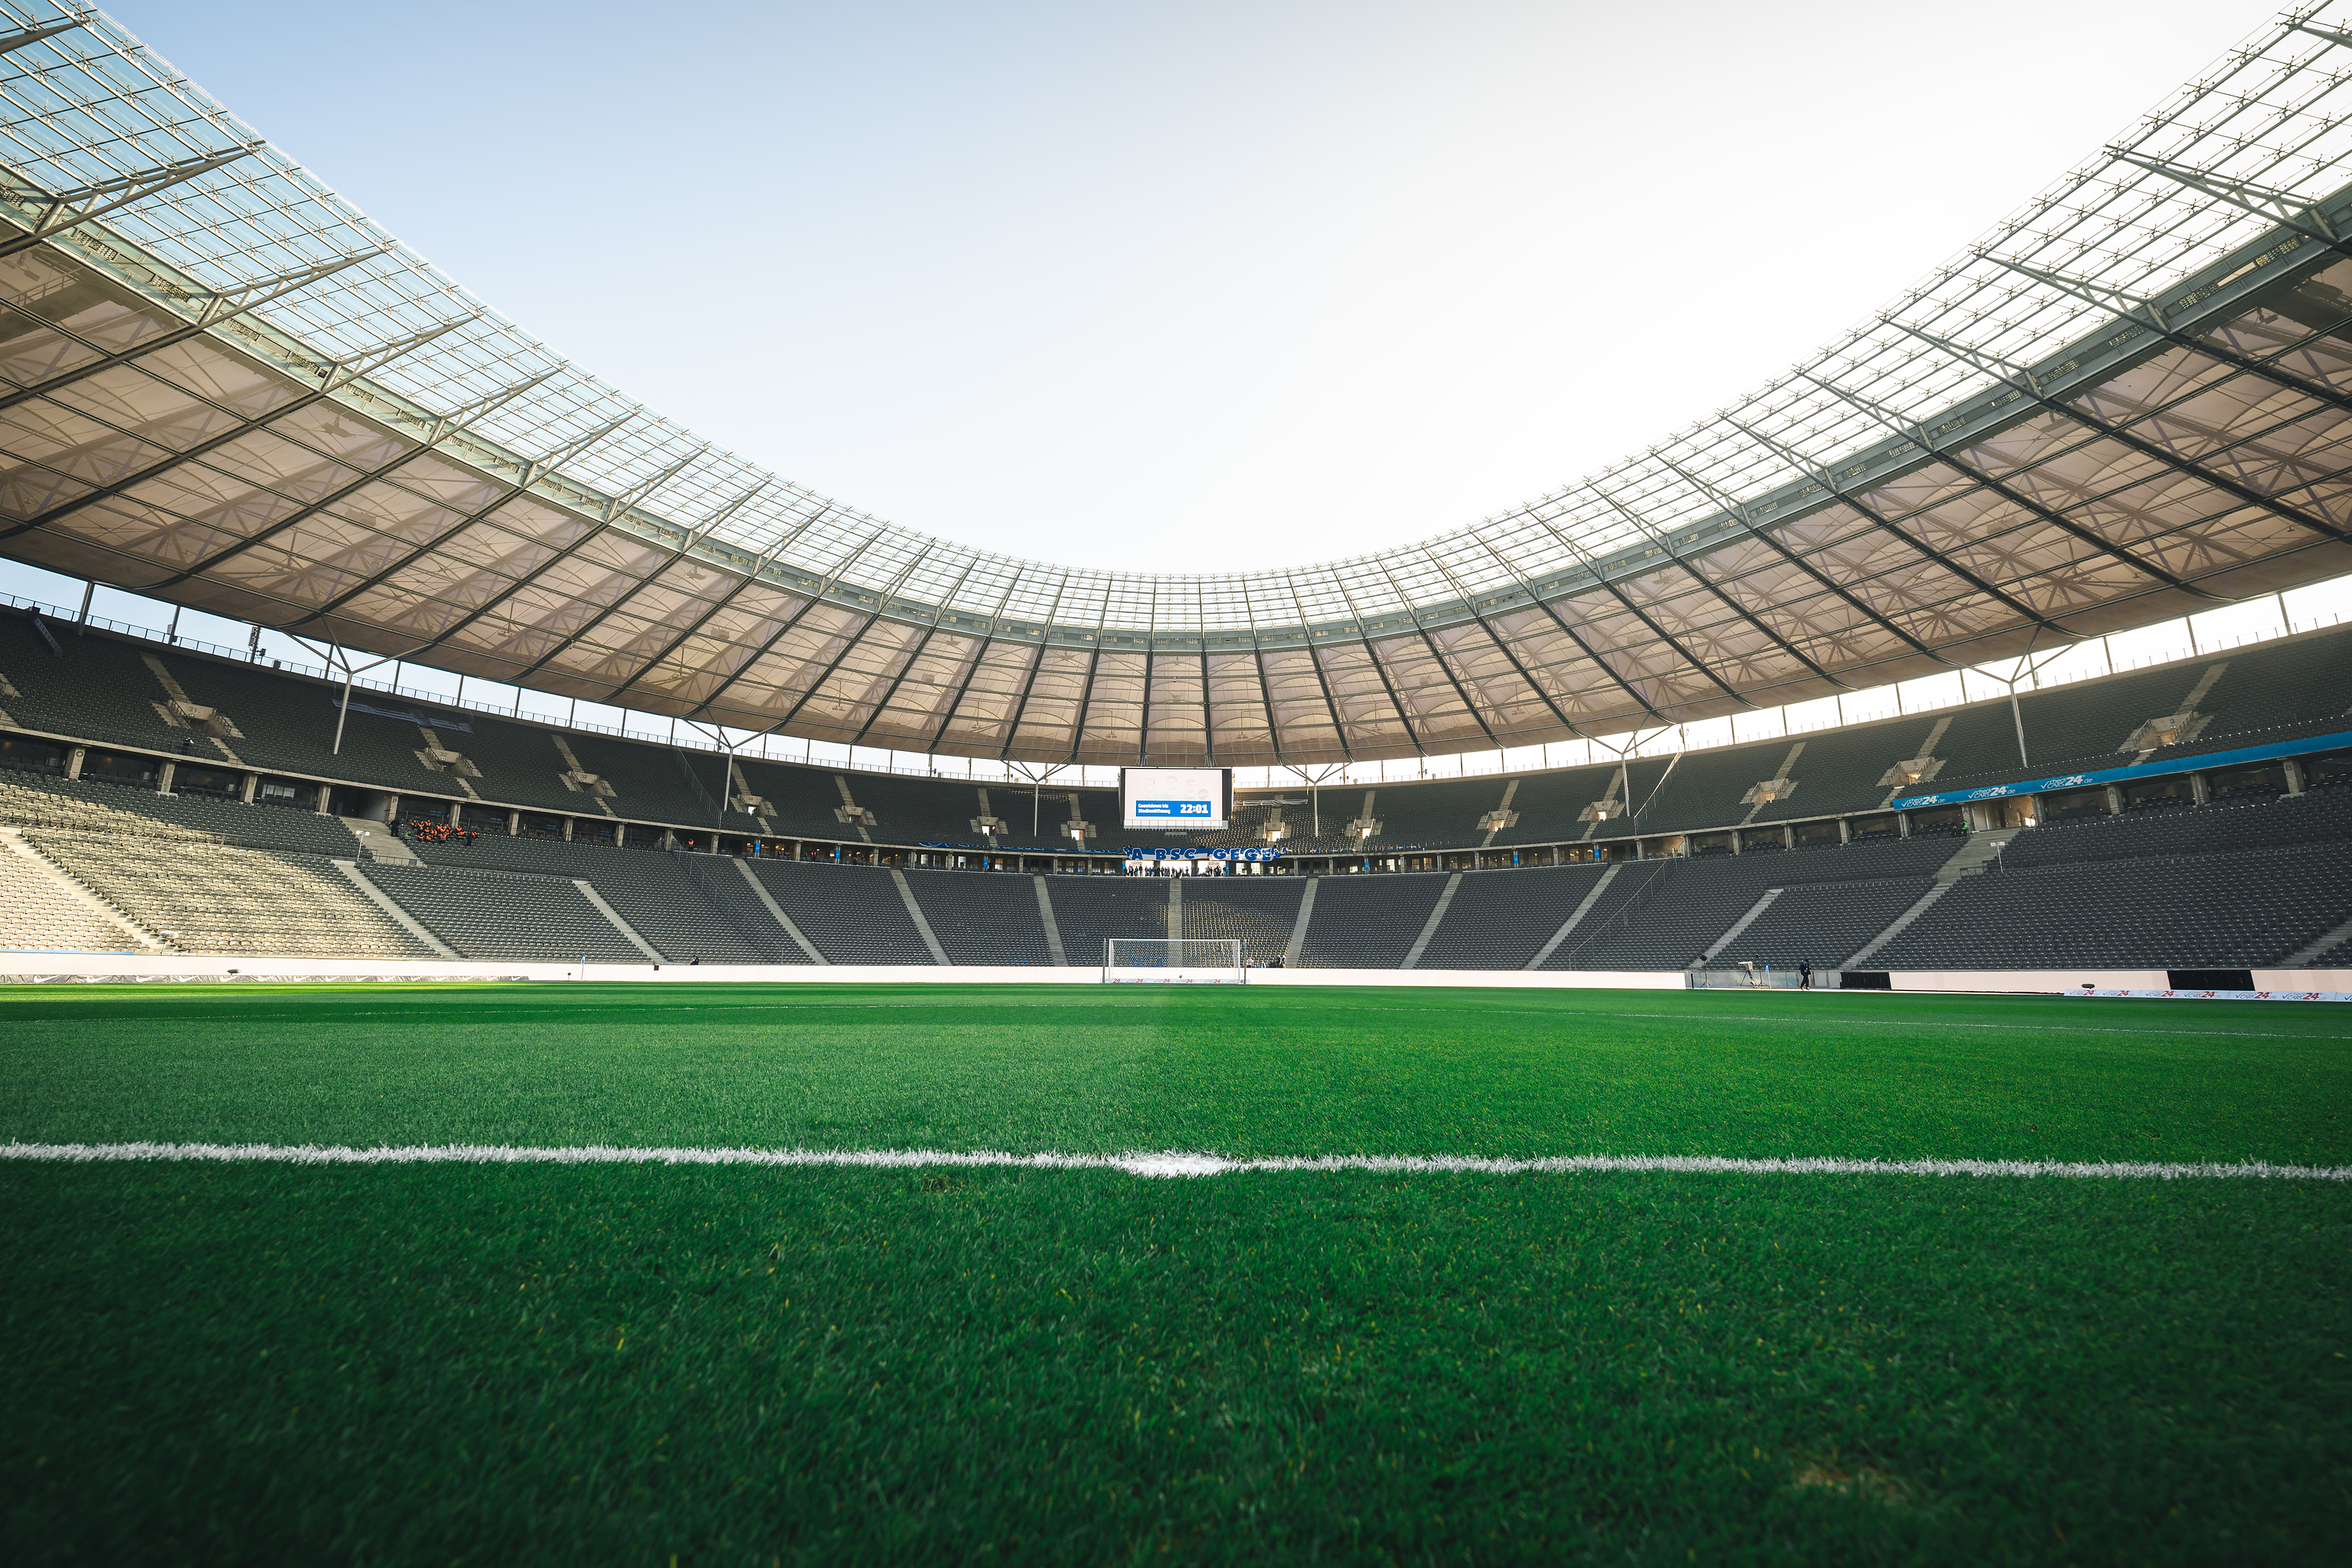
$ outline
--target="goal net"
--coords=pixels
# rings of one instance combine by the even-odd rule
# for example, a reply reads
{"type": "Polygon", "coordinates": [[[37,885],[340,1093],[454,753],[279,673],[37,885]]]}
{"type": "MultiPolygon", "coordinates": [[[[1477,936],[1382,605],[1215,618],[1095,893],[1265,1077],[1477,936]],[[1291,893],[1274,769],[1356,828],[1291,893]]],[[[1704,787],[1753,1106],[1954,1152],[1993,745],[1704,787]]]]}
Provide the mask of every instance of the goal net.
{"type": "Polygon", "coordinates": [[[1239,940],[1213,939],[1108,938],[1102,977],[1103,982],[1159,983],[1217,983],[1247,984],[1244,943],[1239,940]]]}

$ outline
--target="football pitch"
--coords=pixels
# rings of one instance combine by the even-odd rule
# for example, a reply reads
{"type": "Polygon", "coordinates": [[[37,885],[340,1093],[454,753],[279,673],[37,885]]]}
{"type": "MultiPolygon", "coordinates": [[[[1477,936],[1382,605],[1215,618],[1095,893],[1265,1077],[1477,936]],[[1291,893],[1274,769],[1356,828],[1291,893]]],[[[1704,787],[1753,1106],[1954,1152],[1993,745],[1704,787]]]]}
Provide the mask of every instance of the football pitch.
{"type": "Polygon", "coordinates": [[[6,1420],[0,1423],[0,1543],[10,1562],[754,1563],[941,1561],[2310,1562],[2339,1552],[2352,1518],[2352,1008],[2326,1005],[1729,993],[806,984],[70,987],[0,989],[6,1420]]]}

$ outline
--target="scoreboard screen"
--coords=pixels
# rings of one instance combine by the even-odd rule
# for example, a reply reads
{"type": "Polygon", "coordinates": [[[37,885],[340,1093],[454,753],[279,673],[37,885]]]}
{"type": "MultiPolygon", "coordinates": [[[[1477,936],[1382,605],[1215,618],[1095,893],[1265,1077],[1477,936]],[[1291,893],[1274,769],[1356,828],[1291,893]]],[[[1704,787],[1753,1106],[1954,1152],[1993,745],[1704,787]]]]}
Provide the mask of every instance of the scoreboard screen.
{"type": "Polygon", "coordinates": [[[1129,829],[1223,829],[1229,826],[1230,772],[1223,769],[1122,769],[1121,781],[1123,826],[1129,829]]]}

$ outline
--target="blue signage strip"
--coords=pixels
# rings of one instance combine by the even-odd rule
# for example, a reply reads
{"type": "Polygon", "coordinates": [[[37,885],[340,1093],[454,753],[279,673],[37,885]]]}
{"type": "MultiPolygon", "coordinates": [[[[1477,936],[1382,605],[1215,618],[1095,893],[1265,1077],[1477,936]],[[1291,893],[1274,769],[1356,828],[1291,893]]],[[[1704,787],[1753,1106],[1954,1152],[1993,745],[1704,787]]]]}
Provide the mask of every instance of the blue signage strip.
{"type": "Polygon", "coordinates": [[[1968,790],[1900,798],[1891,802],[1891,809],[1911,809],[2022,795],[2055,790],[2208,771],[2352,746],[2352,731],[2332,734],[2145,764],[2082,773],[1968,790]]]}
{"type": "Polygon", "coordinates": [[[1283,852],[1276,848],[1178,847],[1129,847],[1124,851],[1126,858],[1131,859],[1164,859],[1254,861],[1272,861],[1281,858],[1283,852]]]}

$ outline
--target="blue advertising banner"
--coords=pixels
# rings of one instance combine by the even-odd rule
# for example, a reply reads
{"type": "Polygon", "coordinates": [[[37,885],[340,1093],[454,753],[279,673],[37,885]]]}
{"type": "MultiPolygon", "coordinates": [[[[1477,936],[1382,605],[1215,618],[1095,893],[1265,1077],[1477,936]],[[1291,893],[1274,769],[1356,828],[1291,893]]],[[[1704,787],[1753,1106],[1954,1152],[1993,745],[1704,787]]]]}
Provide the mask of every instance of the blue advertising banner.
{"type": "Polygon", "coordinates": [[[1968,790],[1896,798],[1891,804],[1892,809],[1912,809],[2023,795],[2055,790],[2208,771],[2352,746],[2352,731],[2331,734],[2144,764],[2093,771],[1968,790]]]}
{"type": "Polygon", "coordinates": [[[1128,859],[1164,859],[1243,861],[1261,862],[1277,860],[1284,852],[1274,848],[1257,848],[1129,847],[1123,851],[1128,859]]]}

